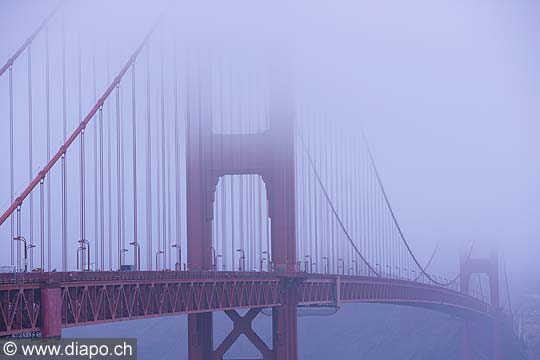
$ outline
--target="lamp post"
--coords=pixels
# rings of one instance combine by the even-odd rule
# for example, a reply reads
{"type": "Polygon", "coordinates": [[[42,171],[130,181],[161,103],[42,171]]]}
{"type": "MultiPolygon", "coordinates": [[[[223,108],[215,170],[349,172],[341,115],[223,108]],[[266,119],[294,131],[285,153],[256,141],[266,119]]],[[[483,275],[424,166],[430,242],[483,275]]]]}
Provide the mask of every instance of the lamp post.
{"type": "Polygon", "coordinates": [[[409,273],[407,268],[403,268],[404,274],[406,274],[405,276],[408,281],[409,278],[409,273]]]}
{"type": "Polygon", "coordinates": [[[87,251],[87,261],[86,268],[87,266],[87,271],[90,271],[90,246],[89,241],[85,239],[80,239],[82,240],[77,241],[81,244],[80,247],[82,254],[82,267],[84,271],[84,252],[87,251]]]}
{"type": "Polygon", "coordinates": [[[340,265],[339,264],[341,261],[342,265],[341,264],[342,271],[342,275],[345,275],[345,269],[344,260],[343,258],[339,258],[337,259],[338,267],[338,274],[339,272],[340,265]]]}
{"type": "Polygon", "coordinates": [[[23,242],[24,248],[24,272],[27,272],[28,268],[28,249],[31,249],[35,247],[36,246],[32,244],[28,245],[26,240],[23,236],[19,235],[19,236],[14,237],[14,241],[15,240],[23,242]]]}
{"type": "Polygon", "coordinates": [[[394,267],[396,268],[396,276],[399,278],[397,279],[401,279],[401,271],[399,266],[394,267]]]}
{"type": "Polygon", "coordinates": [[[381,265],[377,263],[375,264],[377,271],[377,272],[379,275],[380,277],[381,273],[381,265]]]}
{"type": "Polygon", "coordinates": [[[159,255],[161,254],[164,254],[164,251],[160,250],[159,249],[156,253],[155,258],[156,256],[156,271],[160,270],[159,269],[159,265],[158,263],[159,259],[159,255]]]}
{"type": "Polygon", "coordinates": [[[322,256],[322,260],[325,262],[324,267],[324,273],[327,274],[329,273],[329,261],[328,257],[324,256],[323,258],[322,256]]]}
{"type": "Polygon", "coordinates": [[[135,268],[136,270],[140,270],[140,244],[136,241],[134,241],[129,243],[130,245],[134,246],[134,248],[135,254],[134,252],[135,268]]]}
{"type": "Polygon", "coordinates": [[[392,278],[392,269],[390,265],[386,265],[386,269],[388,270],[389,277],[392,278]]]}
{"type": "MultiPolygon", "coordinates": [[[[268,264],[269,264],[268,259],[268,253],[266,250],[261,252],[261,262],[260,266],[261,268],[260,270],[262,273],[263,269],[263,263],[266,259],[267,263],[268,264]]],[[[269,271],[269,267],[267,264],[267,271],[269,271]]]]}
{"type": "Polygon", "coordinates": [[[181,250],[181,244],[179,243],[177,243],[172,245],[173,248],[177,248],[178,249],[177,254],[177,258],[175,266],[175,270],[178,271],[182,270],[181,269],[181,257],[182,259],[181,250]]]}
{"type": "MultiPolygon", "coordinates": [[[[81,268],[79,261],[80,257],[81,258],[81,262],[84,263],[84,253],[81,252],[85,249],[81,246],[80,245],[77,249],[76,255],[77,261],[77,270],[85,270],[83,269],[85,268],[81,268]]],[[[84,265],[82,266],[84,267],[84,265]]]]}
{"type": "MultiPolygon", "coordinates": [[[[220,258],[222,262],[222,269],[223,271],[227,270],[225,268],[225,264],[223,260],[223,256],[222,254],[218,254],[217,257],[218,261],[220,258]]],[[[219,267],[217,267],[217,262],[216,264],[216,271],[218,271],[219,267]]]]}
{"type": "Polygon", "coordinates": [[[239,271],[245,271],[245,253],[244,249],[241,248],[236,250],[238,252],[240,252],[241,256],[239,260],[239,271]]]}
{"type": "Polygon", "coordinates": [[[312,257],[310,254],[306,254],[308,255],[305,255],[305,271],[308,272],[308,268],[310,273],[312,273],[313,268],[312,257]],[[307,259],[309,259],[309,263],[308,261],[307,259]]]}
{"type": "Polygon", "coordinates": [[[214,247],[215,246],[211,246],[212,256],[213,259],[212,268],[213,271],[217,271],[217,260],[216,251],[214,247]]]}
{"type": "Polygon", "coordinates": [[[125,257],[124,253],[125,254],[127,251],[128,253],[128,249],[124,248],[122,249],[121,250],[121,254],[120,261],[121,259],[120,268],[123,264],[123,260],[125,257]]]}
{"type": "Polygon", "coordinates": [[[355,276],[358,276],[359,275],[358,268],[358,263],[356,259],[353,259],[352,262],[354,264],[355,272],[355,276]]]}

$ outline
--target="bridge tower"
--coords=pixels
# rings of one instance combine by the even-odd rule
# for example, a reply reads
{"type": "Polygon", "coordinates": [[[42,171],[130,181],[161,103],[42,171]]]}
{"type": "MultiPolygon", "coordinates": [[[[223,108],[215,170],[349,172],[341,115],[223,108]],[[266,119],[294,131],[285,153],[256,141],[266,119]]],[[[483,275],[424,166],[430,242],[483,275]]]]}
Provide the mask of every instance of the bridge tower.
{"type": "MultiPolygon", "coordinates": [[[[217,134],[212,129],[212,121],[208,99],[204,94],[204,85],[199,84],[198,99],[190,102],[190,110],[188,115],[186,136],[187,158],[187,253],[189,270],[212,270],[212,236],[213,206],[216,188],[220,177],[227,175],[256,174],[261,176],[265,184],[271,222],[271,260],[275,271],[284,274],[295,271],[296,259],[295,220],[294,114],[289,83],[275,80],[283,77],[276,76],[273,80],[269,110],[269,128],[259,133],[217,134]]],[[[231,313],[226,314],[234,321],[236,333],[244,333],[261,352],[265,359],[293,360],[297,358],[297,298],[295,286],[290,286],[284,276],[282,287],[282,306],[272,309],[273,319],[273,350],[264,347],[250,328],[251,321],[259,311],[251,311],[244,317],[231,313]]],[[[189,359],[196,360],[222,359],[223,354],[233,343],[213,349],[213,324],[212,313],[188,315],[189,359]]]]}
{"type": "MultiPolygon", "coordinates": [[[[488,276],[490,291],[490,304],[495,309],[496,317],[491,321],[492,331],[492,360],[500,360],[500,352],[501,346],[500,344],[501,320],[499,312],[500,305],[499,282],[499,260],[497,250],[492,250],[488,258],[471,258],[462,252],[460,258],[460,268],[461,272],[460,281],[460,291],[466,294],[470,294],[470,279],[473,274],[484,274],[488,276]]],[[[464,319],[463,330],[463,359],[468,360],[472,359],[470,350],[471,342],[470,336],[472,331],[470,329],[471,325],[469,319],[464,319]]]]}

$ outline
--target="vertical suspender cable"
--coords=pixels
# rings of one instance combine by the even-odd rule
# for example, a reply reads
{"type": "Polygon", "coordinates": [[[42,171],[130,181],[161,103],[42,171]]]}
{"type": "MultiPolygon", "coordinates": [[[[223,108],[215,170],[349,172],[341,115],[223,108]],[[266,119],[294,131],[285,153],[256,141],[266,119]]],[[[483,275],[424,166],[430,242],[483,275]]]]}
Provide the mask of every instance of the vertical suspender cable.
{"type": "MultiPolygon", "coordinates": [[[[120,189],[119,193],[120,199],[121,215],[119,223],[121,228],[120,245],[121,249],[126,249],[126,243],[125,214],[126,213],[125,208],[125,161],[124,134],[124,126],[122,113],[120,114],[119,129],[120,158],[120,189]]],[[[123,110],[122,96],[120,96],[120,109],[123,110]]],[[[138,245],[135,243],[133,251],[136,253],[138,250],[138,245]]]]}
{"type": "MultiPolygon", "coordinates": [[[[17,221],[16,219],[17,225],[17,238],[19,238],[20,240],[21,234],[21,206],[20,204],[17,208],[16,215],[17,221]]],[[[17,258],[17,272],[21,272],[23,270],[21,266],[21,259],[19,255],[17,258]]],[[[20,250],[20,248],[21,247],[17,246],[18,250],[20,250]]]]}
{"type": "Polygon", "coordinates": [[[165,151],[165,88],[164,84],[165,80],[164,67],[164,59],[163,48],[162,46],[160,55],[161,69],[161,172],[162,210],[162,232],[163,240],[162,251],[164,252],[163,257],[163,268],[165,269],[167,266],[166,261],[168,252],[167,243],[167,236],[166,232],[167,228],[166,211],[166,184],[165,151]]]}
{"type": "MultiPolygon", "coordinates": [[[[305,177],[305,157],[303,153],[297,149],[297,153],[299,157],[300,162],[299,163],[300,172],[299,177],[299,192],[298,190],[299,197],[298,201],[301,209],[300,213],[301,215],[299,219],[300,225],[300,231],[297,237],[300,241],[298,242],[299,244],[296,262],[300,261],[302,253],[304,253],[306,237],[306,207],[304,203],[306,198],[305,195],[306,190],[305,177]]],[[[305,127],[303,123],[303,117],[300,115],[299,119],[296,123],[299,129],[297,133],[303,133],[305,127]]],[[[298,272],[301,269],[297,269],[298,272]]],[[[296,140],[295,138],[295,142],[298,143],[296,140]]]]}
{"type": "MultiPolygon", "coordinates": [[[[133,175],[133,240],[136,244],[138,242],[137,229],[138,225],[137,212],[137,153],[136,110],[136,81],[135,77],[136,73],[135,62],[133,62],[132,67],[132,133],[133,165],[132,164],[133,175]]],[[[138,263],[139,254],[138,253],[140,248],[136,246],[134,250],[134,263],[137,270],[141,270],[141,264],[138,263]]]]}
{"type": "MultiPolygon", "coordinates": [[[[347,204],[346,202],[347,207],[349,227],[351,228],[355,237],[356,241],[358,241],[357,233],[356,233],[354,225],[354,216],[355,210],[353,206],[352,181],[352,175],[353,165],[351,160],[352,156],[351,157],[352,152],[351,139],[348,133],[346,133],[346,168],[347,172],[346,179],[346,184],[347,204]]],[[[349,247],[349,257],[351,264],[351,274],[355,275],[355,269],[353,265],[354,256],[353,251],[351,247],[349,247]]]]}
{"type": "MultiPolygon", "coordinates": [[[[157,215],[157,250],[158,252],[162,251],[161,233],[162,229],[161,224],[161,188],[160,190],[161,182],[161,176],[160,149],[160,124],[163,124],[165,115],[164,112],[164,82],[163,59],[160,53],[160,115],[161,121],[157,124],[156,139],[156,167],[157,177],[156,181],[157,215]]],[[[158,262],[159,257],[156,257],[156,270],[160,270],[158,262]]]]}
{"type": "Polygon", "coordinates": [[[148,44],[146,55],[146,88],[147,92],[146,95],[147,99],[146,138],[146,225],[147,247],[147,270],[152,270],[152,243],[153,245],[152,236],[152,173],[151,144],[152,146],[151,137],[151,103],[150,80],[150,48],[148,44]]]}
{"type": "MultiPolygon", "coordinates": [[[[241,271],[245,270],[242,265],[245,263],[245,250],[244,227],[244,194],[245,190],[244,181],[244,176],[242,173],[239,177],[239,227],[240,249],[242,250],[239,255],[241,256],[239,262],[239,270],[241,271]]],[[[242,105],[243,103],[243,98],[242,88],[240,84],[239,88],[240,88],[239,94],[240,92],[241,99],[238,103],[239,112],[238,110],[239,125],[238,123],[239,133],[245,131],[244,126],[243,112],[244,110],[242,105]]]]}
{"type": "MultiPolygon", "coordinates": [[[[331,225],[328,221],[328,217],[325,217],[326,231],[325,230],[326,252],[326,260],[324,264],[322,269],[323,273],[330,273],[331,269],[330,267],[332,259],[332,244],[331,240],[332,236],[331,230],[332,232],[331,225]]],[[[324,174],[325,182],[329,184],[329,160],[328,162],[329,154],[328,138],[327,136],[324,145],[324,174]]],[[[328,134],[327,124],[324,125],[325,134],[328,134]]],[[[302,155],[303,163],[304,163],[305,155],[302,155]]],[[[304,170],[305,165],[302,163],[302,167],[304,170]]],[[[330,221],[332,221],[334,217],[330,217],[330,221]]],[[[324,122],[327,122],[325,115],[324,122]]]]}
{"type": "MultiPolygon", "coordinates": [[[[231,217],[231,270],[234,271],[236,266],[235,257],[236,257],[235,240],[235,200],[234,194],[235,186],[235,177],[231,175],[230,188],[230,195],[231,217]]],[[[231,68],[230,75],[230,97],[229,112],[230,132],[232,133],[234,128],[233,117],[233,111],[234,106],[233,95],[233,72],[231,68]]]]}
{"type": "MultiPolygon", "coordinates": [[[[31,48],[31,44],[29,44],[27,49],[28,53],[28,133],[29,141],[28,145],[29,155],[29,182],[33,181],[32,180],[33,164],[33,137],[32,100],[32,65],[31,48]]],[[[34,235],[33,212],[34,208],[33,203],[33,191],[30,194],[29,206],[30,204],[29,219],[29,235],[30,245],[34,245],[34,235]]],[[[33,247],[30,247],[30,269],[34,268],[33,267],[33,247]]]]}
{"type": "MultiPolygon", "coordinates": [[[[98,209],[99,204],[98,201],[98,195],[103,196],[103,189],[98,189],[98,184],[99,178],[104,176],[98,167],[98,151],[99,121],[99,116],[98,121],[94,121],[94,259],[97,268],[99,258],[98,254],[99,246],[99,236],[98,231],[103,225],[103,221],[99,215],[100,213],[98,209]]],[[[95,103],[97,100],[97,84],[96,59],[95,44],[92,56],[92,82],[94,101],[95,103]]],[[[103,261],[100,266],[103,268],[103,261]]],[[[101,111],[103,106],[101,106],[99,111],[101,111]]],[[[78,112],[82,112],[80,108],[78,112]]],[[[88,243],[88,247],[90,247],[90,243],[88,243]]],[[[86,265],[90,267],[90,264],[86,265]]],[[[80,115],[82,118],[82,113],[80,115]]]]}
{"type": "MultiPolygon", "coordinates": [[[[166,250],[164,254],[163,253],[164,264],[166,264],[166,269],[170,269],[171,261],[171,199],[171,189],[170,185],[171,169],[170,134],[168,130],[165,136],[167,141],[166,144],[167,152],[166,150],[167,159],[168,160],[164,162],[167,164],[166,171],[167,180],[166,182],[167,186],[166,197],[164,194],[164,201],[166,201],[167,207],[167,240],[165,248],[166,250]]],[[[170,120],[168,123],[168,129],[170,126],[170,120]]]]}
{"type": "MultiPolygon", "coordinates": [[[[107,106],[107,168],[108,206],[108,267],[111,271],[113,267],[113,263],[112,259],[113,255],[112,242],[112,182],[111,178],[112,176],[112,164],[111,131],[111,106],[107,106]]],[[[106,62],[107,81],[109,82],[110,78],[110,66],[109,47],[107,47],[106,62]]]]}
{"type": "MultiPolygon", "coordinates": [[[[50,94],[49,53],[49,32],[47,26],[45,36],[45,91],[46,113],[46,135],[47,159],[51,159],[51,135],[50,112],[50,94]]],[[[47,271],[51,271],[51,257],[52,255],[51,246],[51,186],[50,175],[47,184],[47,259],[47,271]]],[[[43,260],[42,269],[45,270],[45,264],[43,260]]],[[[43,247],[43,253],[45,250],[43,247]]]]}
{"type": "MultiPolygon", "coordinates": [[[[262,230],[264,212],[263,209],[262,183],[262,176],[257,179],[257,194],[258,202],[257,207],[259,215],[258,222],[258,230],[257,228],[258,236],[259,256],[261,257],[260,261],[263,266],[263,250],[263,228],[262,230]]],[[[260,98],[258,104],[256,111],[257,111],[257,115],[259,122],[259,129],[264,129],[264,119],[261,115],[261,102],[260,98]]],[[[259,84],[259,89],[262,89],[262,80],[259,84]]],[[[266,254],[266,259],[268,259],[268,254],[266,254]]]]}
{"type": "MultiPolygon", "coordinates": [[[[62,270],[66,272],[68,267],[67,258],[67,178],[66,174],[67,170],[66,155],[65,148],[61,158],[62,188],[62,214],[61,218],[62,222],[61,229],[62,227],[62,270]]],[[[65,33],[65,15],[63,12],[62,21],[62,48],[61,52],[62,80],[62,107],[63,129],[63,141],[66,142],[67,134],[66,91],[66,54],[65,50],[66,46],[65,33]]]]}
{"type": "MultiPolygon", "coordinates": [[[[315,181],[314,181],[309,195],[312,196],[313,206],[313,213],[311,216],[313,219],[313,235],[311,238],[311,244],[309,252],[309,262],[307,265],[310,272],[313,268],[313,261],[317,258],[319,237],[320,236],[319,229],[320,220],[319,215],[319,195],[315,185],[315,181]]],[[[317,148],[319,139],[318,126],[318,114],[314,113],[310,115],[310,120],[312,124],[310,139],[310,153],[313,154],[314,167],[318,167],[318,148],[317,148]]]]}
{"type": "MultiPolygon", "coordinates": [[[[355,216],[355,225],[357,237],[361,243],[359,247],[363,253],[365,253],[363,247],[365,239],[363,235],[362,236],[361,218],[363,215],[361,204],[361,167],[361,155],[358,147],[356,143],[354,147],[354,152],[355,156],[353,157],[354,169],[354,179],[353,183],[354,189],[355,207],[356,211],[355,216]]],[[[355,261],[358,262],[358,256],[355,252],[355,261]]]]}
{"type": "MultiPolygon", "coordinates": [[[[306,255],[310,255],[311,253],[313,238],[314,238],[313,221],[312,208],[313,210],[312,201],[312,194],[314,193],[312,183],[313,185],[313,179],[311,176],[308,183],[308,191],[307,195],[308,200],[307,209],[309,210],[308,217],[308,233],[307,242],[304,255],[302,253],[300,259],[303,263],[306,258],[306,255]]],[[[308,139],[307,144],[309,151],[311,151],[312,137],[312,130],[306,127],[306,131],[308,134],[308,139]]],[[[304,114],[304,118],[307,124],[306,114],[304,114]]],[[[306,271],[309,270],[307,266],[303,269],[306,271]]]]}
{"type": "Polygon", "coordinates": [[[44,180],[43,178],[40,182],[40,269],[44,270],[44,254],[45,234],[45,230],[44,207],[44,180]]]}
{"type": "MultiPolygon", "coordinates": [[[[85,148],[84,141],[85,129],[82,129],[80,136],[80,159],[79,163],[80,179],[80,240],[86,240],[85,231],[85,148]]],[[[81,57],[80,37],[78,40],[77,57],[77,70],[78,92],[78,120],[82,121],[82,80],[81,57]]],[[[82,265],[81,270],[85,269],[85,254],[82,252],[82,265]]],[[[83,247],[84,242],[80,243],[83,247]]],[[[85,250],[89,252],[89,249],[85,250]]]]}
{"type": "MultiPolygon", "coordinates": [[[[83,129],[80,135],[80,208],[80,232],[81,230],[80,240],[85,240],[85,225],[84,227],[85,222],[84,217],[85,219],[85,211],[84,213],[85,205],[85,161],[84,144],[84,140],[85,130],[83,129]]],[[[82,265],[81,270],[85,269],[84,261],[85,257],[83,252],[82,257],[82,265]]]]}
{"type": "MultiPolygon", "coordinates": [[[[335,169],[336,164],[335,157],[335,151],[334,134],[335,128],[332,124],[327,134],[329,134],[330,150],[331,151],[330,156],[331,160],[330,163],[333,167],[331,171],[330,182],[330,192],[332,193],[334,192],[335,180],[334,182],[336,172],[335,169]]],[[[336,232],[335,225],[335,220],[333,215],[331,218],[331,254],[329,254],[330,258],[331,258],[332,262],[331,272],[335,274],[337,271],[336,263],[338,254],[336,254],[335,239],[336,232]]]]}
{"type": "MultiPolygon", "coordinates": [[[[10,133],[10,202],[13,203],[15,197],[14,188],[14,135],[13,98],[13,68],[10,64],[9,71],[9,111],[10,133]]],[[[14,239],[15,235],[15,220],[12,214],[11,219],[11,234],[10,238],[11,250],[11,265],[15,265],[15,248],[16,244],[14,239]]]]}
{"type": "MultiPolygon", "coordinates": [[[[103,104],[99,109],[99,173],[99,177],[100,182],[99,189],[100,196],[99,205],[100,209],[99,210],[100,217],[99,221],[100,225],[100,255],[99,259],[100,269],[104,271],[105,265],[105,239],[104,216],[104,155],[103,132],[103,104]]],[[[97,265],[98,262],[98,257],[96,252],[95,257],[95,261],[97,265]]],[[[97,242],[97,237],[95,241],[97,242]]]]}
{"type": "MultiPolygon", "coordinates": [[[[226,199],[227,177],[223,176],[221,180],[221,206],[220,210],[221,216],[221,240],[222,270],[225,270],[226,265],[227,261],[227,249],[226,245],[227,243],[226,239],[227,231],[227,213],[225,209],[226,199]]],[[[220,154],[221,158],[220,160],[220,164],[223,168],[224,157],[223,147],[224,133],[224,115],[223,86],[223,68],[220,68],[219,77],[219,107],[220,129],[220,154]]]]}
{"type": "Polygon", "coordinates": [[[121,195],[120,196],[121,190],[121,148],[120,137],[121,125],[120,102],[120,89],[119,82],[116,86],[116,130],[116,142],[117,146],[116,153],[117,157],[116,162],[117,167],[116,171],[117,179],[117,222],[118,226],[117,235],[117,245],[118,267],[120,268],[122,264],[123,252],[122,241],[121,243],[122,233],[121,220],[122,216],[121,195]]]}
{"type": "Polygon", "coordinates": [[[177,53],[176,32],[175,37],[173,53],[174,58],[173,61],[173,68],[174,72],[173,77],[174,85],[173,83],[174,99],[174,125],[175,161],[175,204],[176,226],[175,235],[176,233],[176,250],[177,258],[175,266],[175,270],[181,270],[181,266],[182,262],[181,257],[181,229],[182,231],[181,222],[181,194],[182,190],[180,186],[180,165],[179,142],[179,131],[178,96],[178,83],[177,60],[177,53]]]}
{"type": "MultiPolygon", "coordinates": [[[[97,263],[99,258],[98,253],[99,235],[99,212],[98,208],[99,206],[98,197],[100,192],[98,188],[98,133],[99,129],[98,128],[99,124],[96,124],[94,128],[93,135],[93,144],[94,184],[94,225],[94,232],[93,236],[94,246],[94,255],[97,263]]],[[[93,94],[93,98],[95,103],[97,97],[96,80],[95,51],[94,52],[92,62],[92,72],[93,94]]],[[[84,253],[82,262],[84,263],[84,253]]]]}
{"type": "MultiPolygon", "coordinates": [[[[345,205],[346,201],[345,194],[346,185],[345,180],[345,163],[344,165],[345,152],[343,146],[344,146],[343,142],[340,142],[340,148],[339,175],[340,179],[339,184],[339,195],[338,200],[339,198],[340,213],[344,214],[346,210],[345,209],[345,205]]],[[[349,245],[341,242],[340,243],[342,251],[341,256],[343,260],[343,272],[341,273],[347,274],[349,265],[348,262],[349,245]]]]}
{"type": "MultiPolygon", "coordinates": [[[[186,119],[185,120],[184,136],[186,137],[189,132],[189,126],[191,118],[191,100],[190,96],[191,92],[191,88],[190,65],[190,60],[188,55],[186,58],[185,84],[186,98],[186,110],[185,115],[186,119]]],[[[186,146],[188,140],[184,138],[186,146]]],[[[181,264],[182,269],[185,269],[185,267],[181,264]]],[[[186,211],[187,214],[187,208],[186,211]]],[[[187,195],[186,198],[187,200],[187,195]]]]}

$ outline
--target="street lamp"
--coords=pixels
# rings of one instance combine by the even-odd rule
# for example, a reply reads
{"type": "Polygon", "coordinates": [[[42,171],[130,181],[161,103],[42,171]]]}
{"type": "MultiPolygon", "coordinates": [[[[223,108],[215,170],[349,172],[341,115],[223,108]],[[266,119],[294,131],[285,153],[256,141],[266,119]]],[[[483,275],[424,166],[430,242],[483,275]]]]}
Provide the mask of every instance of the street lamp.
{"type": "Polygon", "coordinates": [[[338,272],[339,274],[339,269],[340,267],[339,262],[343,263],[342,264],[341,266],[342,270],[342,275],[346,274],[345,273],[345,269],[344,260],[343,258],[339,258],[337,259],[338,267],[338,272]]]}
{"type": "Polygon", "coordinates": [[[181,244],[179,243],[177,243],[172,245],[173,248],[177,248],[178,250],[177,255],[177,259],[175,267],[176,271],[180,271],[181,269],[181,256],[182,258],[181,251],[181,244]]]}
{"type": "Polygon", "coordinates": [[[135,253],[134,252],[135,268],[136,270],[140,270],[140,244],[136,241],[132,241],[134,242],[130,242],[129,245],[133,245],[135,253]]]}
{"type": "Polygon", "coordinates": [[[24,272],[27,272],[28,268],[28,249],[31,249],[35,247],[36,246],[32,244],[28,245],[26,240],[23,236],[19,235],[20,236],[14,237],[14,240],[21,241],[23,242],[24,246],[24,272]]]}
{"type": "Polygon", "coordinates": [[[84,269],[84,252],[87,251],[87,261],[86,268],[87,266],[87,271],[90,271],[90,246],[89,241],[85,239],[80,239],[82,240],[77,241],[81,244],[79,248],[82,254],[82,255],[81,259],[83,271],[84,269]]]}
{"type": "MultiPolygon", "coordinates": [[[[222,263],[222,269],[223,271],[227,270],[225,268],[225,264],[223,260],[223,256],[222,254],[218,254],[217,257],[219,260],[221,257],[222,261],[221,259],[222,263]]],[[[217,262],[216,265],[217,267],[217,262]]]]}
{"type": "Polygon", "coordinates": [[[164,251],[160,250],[159,249],[156,253],[155,258],[156,256],[156,271],[160,270],[159,269],[158,263],[159,259],[159,255],[162,254],[164,254],[164,251]]]}
{"type": "MultiPolygon", "coordinates": [[[[260,268],[260,272],[264,271],[263,270],[263,264],[266,259],[267,263],[268,264],[268,257],[267,259],[268,253],[266,250],[261,252],[260,268]]],[[[267,266],[267,271],[269,271],[268,269],[268,265],[267,266]]]]}
{"type": "Polygon", "coordinates": [[[121,250],[121,254],[120,261],[121,259],[120,267],[123,263],[122,259],[126,256],[122,255],[127,252],[128,252],[128,249],[124,248],[122,249],[121,250]]]}
{"type": "Polygon", "coordinates": [[[217,260],[216,251],[214,247],[215,246],[211,246],[212,256],[213,260],[212,267],[213,271],[217,271],[217,260]]]}
{"type": "Polygon", "coordinates": [[[309,264],[307,260],[305,262],[305,271],[308,272],[308,265],[309,267],[309,272],[311,273],[313,269],[312,266],[312,257],[309,253],[308,255],[305,255],[305,259],[308,259],[309,257],[309,264]]]}
{"type": "Polygon", "coordinates": [[[328,274],[329,272],[329,261],[328,257],[325,256],[321,258],[323,259],[321,260],[325,261],[324,270],[325,274],[328,274]]]}
{"type": "Polygon", "coordinates": [[[239,271],[245,271],[245,253],[244,249],[240,249],[242,248],[235,250],[238,252],[240,252],[241,256],[239,260],[239,271]]]}
{"type": "Polygon", "coordinates": [[[407,268],[403,268],[404,273],[406,274],[405,276],[408,281],[409,278],[409,273],[407,268]]]}
{"type": "Polygon", "coordinates": [[[386,265],[386,269],[388,270],[389,277],[392,278],[392,269],[390,265],[386,265]]]}
{"type": "Polygon", "coordinates": [[[355,270],[355,275],[358,276],[359,274],[358,267],[358,263],[356,259],[353,259],[352,262],[354,264],[355,270]]]}

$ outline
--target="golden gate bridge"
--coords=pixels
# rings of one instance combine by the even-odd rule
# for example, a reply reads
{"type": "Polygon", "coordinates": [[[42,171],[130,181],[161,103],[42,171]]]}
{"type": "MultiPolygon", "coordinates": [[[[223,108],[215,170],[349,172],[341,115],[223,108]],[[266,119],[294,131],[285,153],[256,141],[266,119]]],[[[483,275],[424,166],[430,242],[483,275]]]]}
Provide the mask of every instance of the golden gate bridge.
{"type": "Polygon", "coordinates": [[[430,271],[439,256],[436,247],[427,262],[420,262],[398,223],[364,135],[358,132],[357,121],[338,121],[295,103],[291,76],[284,62],[273,58],[271,72],[223,61],[213,62],[189,53],[165,12],[161,14],[118,69],[93,44],[85,45],[79,37],[70,42],[65,35],[66,2],[55,8],[0,69],[0,79],[6,86],[8,113],[1,125],[9,140],[4,143],[2,170],[8,176],[9,192],[1,199],[7,203],[0,216],[0,230],[10,257],[9,271],[0,275],[0,336],[37,332],[44,337],[60,337],[61,328],[177,314],[188,314],[190,359],[221,359],[239,336],[245,335],[265,359],[297,359],[297,308],[302,307],[338,307],[343,303],[383,303],[422,307],[454,315],[463,320],[463,359],[481,358],[471,350],[468,327],[471,322],[481,322],[492,334],[491,359],[501,358],[500,329],[512,326],[511,309],[504,309],[499,282],[499,260],[496,252],[480,258],[473,256],[473,243],[461,257],[458,270],[451,277],[430,271]],[[212,313],[224,310],[235,326],[218,347],[214,347],[212,313]],[[272,344],[265,343],[251,327],[252,320],[265,308],[272,309],[272,344]],[[470,283],[475,274],[487,274],[490,293],[474,293],[470,283]],[[49,34],[61,31],[57,45],[49,34]]]}

